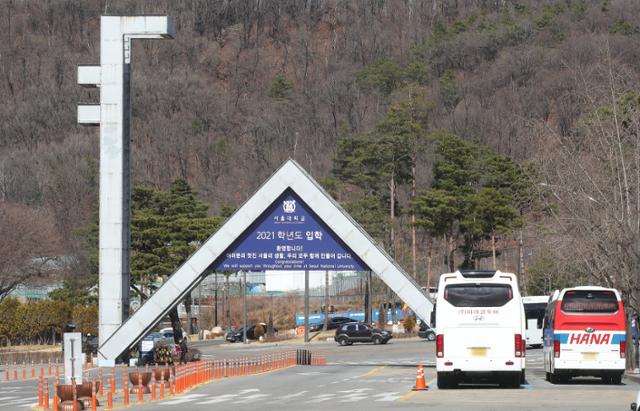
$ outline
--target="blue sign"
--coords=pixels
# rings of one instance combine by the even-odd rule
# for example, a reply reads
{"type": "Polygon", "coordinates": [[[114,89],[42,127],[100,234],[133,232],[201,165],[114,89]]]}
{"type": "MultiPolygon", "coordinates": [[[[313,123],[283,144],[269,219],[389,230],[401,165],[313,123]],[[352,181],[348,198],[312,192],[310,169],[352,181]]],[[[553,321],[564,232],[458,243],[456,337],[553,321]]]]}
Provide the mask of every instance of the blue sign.
{"type": "Polygon", "coordinates": [[[229,247],[221,257],[212,264],[211,268],[217,270],[250,271],[275,270],[287,271],[294,270],[335,270],[364,271],[369,269],[319,217],[289,188],[229,247]]]}

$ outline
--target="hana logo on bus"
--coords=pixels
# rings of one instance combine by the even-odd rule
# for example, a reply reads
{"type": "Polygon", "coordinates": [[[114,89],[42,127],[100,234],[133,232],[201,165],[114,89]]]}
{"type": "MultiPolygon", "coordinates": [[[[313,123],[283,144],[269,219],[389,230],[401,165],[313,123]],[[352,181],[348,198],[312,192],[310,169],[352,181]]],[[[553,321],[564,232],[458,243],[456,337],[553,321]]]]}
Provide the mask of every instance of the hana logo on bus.
{"type": "Polygon", "coordinates": [[[595,329],[591,327],[587,327],[586,329],[585,327],[585,332],[590,333],[596,332],[595,331],[595,329]]]}
{"type": "Polygon", "coordinates": [[[296,208],[296,201],[294,200],[287,200],[283,201],[283,211],[286,213],[294,213],[296,208]]]}

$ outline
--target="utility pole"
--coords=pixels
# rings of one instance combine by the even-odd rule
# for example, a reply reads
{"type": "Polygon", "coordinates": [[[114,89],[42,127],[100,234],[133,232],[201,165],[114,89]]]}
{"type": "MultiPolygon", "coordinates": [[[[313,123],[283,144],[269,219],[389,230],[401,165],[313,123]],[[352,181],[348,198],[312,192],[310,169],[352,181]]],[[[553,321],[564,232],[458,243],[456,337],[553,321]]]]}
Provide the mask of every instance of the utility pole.
{"type": "Polygon", "coordinates": [[[309,340],[309,329],[308,331],[309,325],[309,270],[305,270],[305,274],[304,309],[304,341],[306,344],[309,340]]]}
{"type": "Polygon", "coordinates": [[[329,304],[329,274],[328,270],[326,271],[325,272],[325,300],[324,321],[324,325],[323,329],[325,332],[328,328],[328,324],[329,304]]]}
{"type": "Polygon", "coordinates": [[[243,271],[243,283],[242,287],[243,297],[243,343],[246,344],[248,343],[247,338],[247,311],[246,290],[246,271],[243,271]]]}
{"type": "Polygon", "coordinates": [[[525,295],[527,294],[527,287],[525,269],[524,255],[523,238],[523,232],[520,228],[519,235],[518,245],[519,251],[519,259],[518,272],[521,285],[525,295]]]}
{"type": "Polygon", "coordinates": [[[229,274],[226,274],[226,290],[224,298],[226,299],[225,323],[226,328],[231,326],[230,314],[229,299],[230,288],[229,281],[229,274]]]}
{"type": "Polygon", "coordinates": [[[216,275],[216,283],[214,291],[214,326],[217,327],[218,325],[218,292],[217,273],[216,275]]]}

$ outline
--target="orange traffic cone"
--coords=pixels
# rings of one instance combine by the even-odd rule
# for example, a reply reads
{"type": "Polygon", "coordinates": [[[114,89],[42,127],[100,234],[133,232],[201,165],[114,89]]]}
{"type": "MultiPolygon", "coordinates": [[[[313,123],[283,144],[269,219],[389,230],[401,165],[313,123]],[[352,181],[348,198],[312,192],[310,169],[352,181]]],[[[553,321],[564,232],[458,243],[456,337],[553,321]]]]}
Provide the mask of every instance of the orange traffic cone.
{"type": "Polygon", "coordinates": [[[429,389],[426,385],[423,368],[422,364],[419,364],[418,367],[416,377],[416,383],[412,390],[413,391],[425,391],[429,389]]]}

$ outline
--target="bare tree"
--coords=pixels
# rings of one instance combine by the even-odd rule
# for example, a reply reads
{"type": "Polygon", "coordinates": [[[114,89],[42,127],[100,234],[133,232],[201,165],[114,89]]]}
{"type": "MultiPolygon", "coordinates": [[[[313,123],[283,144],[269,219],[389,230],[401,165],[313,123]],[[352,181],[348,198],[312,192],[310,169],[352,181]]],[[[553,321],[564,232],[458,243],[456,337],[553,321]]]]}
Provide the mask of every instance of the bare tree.
{"type": "Polygon", "coordinates": [[[18,286],[36,277],[49,274],[58,267],[54,262],[57,257],[59,241],[51,216],[42,210],[30,208],[23,205],[4,203],[0,203],[0,253],[0,300],[18,286]]]}

